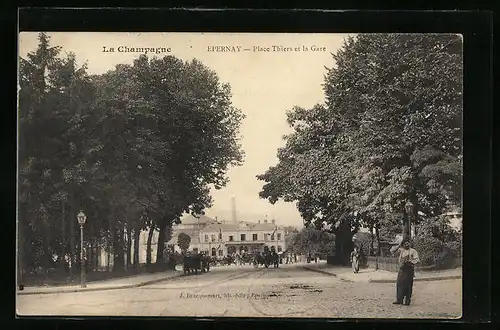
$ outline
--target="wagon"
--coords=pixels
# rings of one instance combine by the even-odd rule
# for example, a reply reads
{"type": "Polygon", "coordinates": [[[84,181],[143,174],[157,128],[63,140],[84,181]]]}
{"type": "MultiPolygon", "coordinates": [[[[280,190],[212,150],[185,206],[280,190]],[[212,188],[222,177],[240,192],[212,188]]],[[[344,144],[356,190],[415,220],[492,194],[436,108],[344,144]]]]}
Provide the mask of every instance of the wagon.
{"type": "Polygon", "coordinates": [[[190,274],[198,274],[198,272],[203,273],[207,272],[210,270],[209,259],[204,256],[200,254],[195,254],[193,255],[188,255],[184,256],[183,263],[183,270],[185,275],[190,274]]]}

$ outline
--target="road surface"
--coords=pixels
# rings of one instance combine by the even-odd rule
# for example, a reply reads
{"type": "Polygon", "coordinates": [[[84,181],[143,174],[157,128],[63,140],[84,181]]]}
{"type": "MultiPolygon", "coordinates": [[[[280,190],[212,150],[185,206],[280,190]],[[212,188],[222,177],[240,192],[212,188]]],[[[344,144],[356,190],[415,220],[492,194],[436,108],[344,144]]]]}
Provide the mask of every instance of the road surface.
{"type": "Polygon", "coordinates": [[[225,267],[212,268],[208,274],[184,276],[168,281],[138,288],[101,291],[17,296],[17,311],[19,315],[99,316],[184,316],[207,317],[270,317],[369,318],[457,318],[461,317],[462,284],[461,280],[454,280],[419,282],[414,283],[414,295],[411,306],[391,305],[395,298],[395,284],[377,283],[353,283],[343,281],[331,276],[305,270],[295,263],[294,265],[281,265],[279,269],[255,269],[251,266],[225,267]]]}

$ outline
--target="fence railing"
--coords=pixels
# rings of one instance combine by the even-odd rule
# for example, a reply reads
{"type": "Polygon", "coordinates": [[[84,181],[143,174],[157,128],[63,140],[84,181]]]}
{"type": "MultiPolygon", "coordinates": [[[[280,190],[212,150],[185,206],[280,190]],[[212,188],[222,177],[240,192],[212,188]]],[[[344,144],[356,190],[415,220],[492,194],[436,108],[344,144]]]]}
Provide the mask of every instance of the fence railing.
{"type": "Polygon", "coordinates": [[[371,256],[367,257],[367,267],[369,268],[388,271],[393,272],[398,272],[399,268],[398,263],[398,258],[396,257],[376,257],[371,256]]]}
{"type": "MultiPolygon", "coordinates": [[[[391,272],[399,272],[398,257],[378,257],[370,256],[366,258],[366,267],[369,268],[379,270],[383,270],[391,272]]],[[[417,272],[425,270],[429,270],[434,269],[438,266],[434,265],[430,265],[424,266],[418,263],[415,267],[415,271],[417,272]]],[[[449,268],[458,267],[462,267],[462,258],[458,258],[455,262],[454,266],[448,267],[449,268]]]]}

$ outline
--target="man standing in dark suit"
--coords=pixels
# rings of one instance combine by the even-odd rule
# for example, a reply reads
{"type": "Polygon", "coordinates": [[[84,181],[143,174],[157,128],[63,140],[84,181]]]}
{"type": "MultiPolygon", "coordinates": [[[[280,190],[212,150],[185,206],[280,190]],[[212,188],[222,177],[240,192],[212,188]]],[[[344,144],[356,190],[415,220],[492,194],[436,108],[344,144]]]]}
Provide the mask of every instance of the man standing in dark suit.
{"type": "Polygon", "coordinates": [[[401,243],[401,244],[393,248],[391,248],[391,252],[395,252],[399,250],[399,257],[398,261],[399,265],[399,270],[397,280],[397,288],[396,292],[397,300],[392,304],[403,304],[403,299],[405,305],[410,305],[411,301],[414,275],[414,270],[415,266],[419,261],[419,257],[417,251],[411,247],[409,239],[405,238],[401,243]]]}

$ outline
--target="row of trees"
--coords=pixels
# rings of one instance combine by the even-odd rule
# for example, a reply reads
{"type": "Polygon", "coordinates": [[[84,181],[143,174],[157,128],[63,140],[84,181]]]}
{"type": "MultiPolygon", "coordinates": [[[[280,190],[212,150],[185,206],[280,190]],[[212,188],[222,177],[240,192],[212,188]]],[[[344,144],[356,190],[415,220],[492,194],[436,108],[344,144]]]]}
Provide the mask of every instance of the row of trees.
{"type": "Polygon", "coordinates": [[[299,255],[312,256],[319,256],[324,257],[332,255],[335,253],[335,235],[322,230],[304,227],[303,229],[298,232],[294,233],[289,236],[290,240],[287,244],[287,250],[288,250],[299,255]]]}
{"type": "MultiPolygon", "coordinates": [[[[155,229],[159,230],[157,262],[163,261],[163,243],[169,236],[169,229],[186,212],[198,214],[211,205],[210,188],[221,189],[227,182],[226,169],[241,164],[244,156],[239,141],[239,127],[244,115],[231,105],[230,86],[220,83],[217,74],[196,60],[185,62],[171,56],[150,59],[142,55],[130,65],[121,64],[102,75],[88,75],[86,64],[78,68],[74,54],[61,55],[61,47],[51,46],[47,35],[41,32],[37,50],[20,59],[19,94],[19,254],[21,266],[26,272],[36,267],[51,268],[58,259],[62,261],[68,258],[76,265],[79,247],[77,214],[81,209],[86,213],[85,240],[90,251],[97,251],[96,247],[104,247],[113,252],[115,269],[123,268],[125,260],[138,260],[138,249],[131,251],[132,240],[138,248],[139,232],[149,228],[148,247],[155,229]]],[[[152,262],[149,247],[147,262],[152,262]]]]}
{"type": "Polygon", "coordinates": [[[324,87],[326,103],[307,109],[296,107],[288,112],[287,120],[293,132],[285,137],[286,145],[278,150],[279,163],[257,177],[265,183],[259,196],[274,204],[280,199],[290,202],[294,201],[306,224],[311,224],[320,229],[328,224],[336,238],[336,251],[346,263],[352,246],[352,236],[362,225],[376,232],[377,239],[400,233],[402,220],[406,219],[405,204],[410,200],[414,206],[414,222],[434,221],[452,206],[460,206],[462,166],[462,38],[456,35],[361,34],[347,39],[342,47],[333,55],[334,65],[326,69],[324,87]]]}

